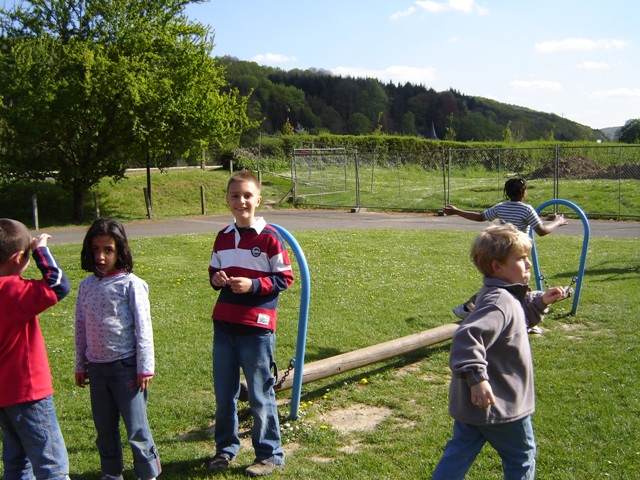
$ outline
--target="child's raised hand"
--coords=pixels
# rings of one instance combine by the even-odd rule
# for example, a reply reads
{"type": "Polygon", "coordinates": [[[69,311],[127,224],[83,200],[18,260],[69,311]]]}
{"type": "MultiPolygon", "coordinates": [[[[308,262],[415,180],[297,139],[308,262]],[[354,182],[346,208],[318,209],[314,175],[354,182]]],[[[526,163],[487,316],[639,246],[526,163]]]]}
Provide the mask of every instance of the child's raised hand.
{"type": "Polygon", "coordinates": [[[545,304],[548,305],[563,299],[567,297],[566,289],[563,287],[551,287],[543,294],[542,299],[545,304]]]}
{"type": "Polygon", "coordinates": [[[32,238],[31,242],[30,247],[32,251],[40,247],[46,247],[48,241],[51,237],[49,234],[43,233],[36,236],[38,237],[32,238]]]}
{"type": "Polygon", "coordinates": [[[455,207],[452,205],[448,205],[443,208],[443,213],[446,215],[455,215],[456,213],[456,207],[455,207]]]}

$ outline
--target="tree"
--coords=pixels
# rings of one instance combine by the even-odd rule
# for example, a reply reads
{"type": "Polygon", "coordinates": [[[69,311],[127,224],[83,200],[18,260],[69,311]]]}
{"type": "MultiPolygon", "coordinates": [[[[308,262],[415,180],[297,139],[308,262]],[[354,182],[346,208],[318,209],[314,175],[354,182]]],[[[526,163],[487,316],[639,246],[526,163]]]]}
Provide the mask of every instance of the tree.
{"type": "Polygon", "coordinates": [[[347,124],[349,134],[354,135],[365,135],[370,134],[372,130],[370,120],[363,114],[359,112],[356,112],[349,117],[347,124]]]}
{"type": "Polygon", "coordinates": [[[617,140],[622,143],[640,143],[640,119],[631,119],[626,121],[624,126],[620,128],[616,134],[617,140]]]}
{"type": "Polygon", "coordinates": [[[34,180],[50,177],[73,192],[73,218],[82,221],[85,194],[104,177],[122,178],[131,159],[147,160],[161,167],[169,157],[187,155],[194,150],[200,151],[210,144],[236,138],[251,125],[246,114],[247,98],[227,86],[222,68],[212,59],[213,37],[209,27],[189,21],[183,11],[189,0],[138,0],[134,2],[103,0],[35,0],[18,4],[10,10],[0,9],[0,126],[0,169],[4,178],[34,180]]]}
{"type": "Polygon", "coordinates": [[[402,134],[409,135],[417,136],[417,131],[415,123],[415,116],[412,111],[407,111],[402,118],[400,131],[402,134]]]}

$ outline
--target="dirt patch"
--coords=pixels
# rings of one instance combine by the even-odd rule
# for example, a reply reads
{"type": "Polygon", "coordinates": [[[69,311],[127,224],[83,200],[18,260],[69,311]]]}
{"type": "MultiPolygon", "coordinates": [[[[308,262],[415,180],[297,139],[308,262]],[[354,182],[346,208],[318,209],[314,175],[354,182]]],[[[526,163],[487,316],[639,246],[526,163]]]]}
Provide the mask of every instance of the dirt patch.
{"type": "Polygon", "coordinates": [[[399,368],[396,370],[395,375],[397,378],[401,378],[409,374],[419,372],[421,368],[420,364],[418,363],[413,363],[415,364],[410,364],[399,368]]]}
{"type": "MultiPolygon", "coordinates": [[[[587,157],[578,155],[574,155],[566,158],[560,158],[558,166],[559,175],[561,178],[572,179],[640,179],[640,163],[607,166],[597,161],[587,157]]],[[[550,163],[532,172],[527,177],[531,179],[542,178],[549,178],[553,173],[555,168],[553,163],[550,163]]]]}
{"type": "Polygon", "coordinates": [[[343,409],[333,409],[322,415],[323,420],[331,425],[332,428],[342,433],[348,433],[356,431],[371,431],[384,420],[392,414],[392,410],[385,407],[377,407],[361,404],[356,404],[343,409]]]}

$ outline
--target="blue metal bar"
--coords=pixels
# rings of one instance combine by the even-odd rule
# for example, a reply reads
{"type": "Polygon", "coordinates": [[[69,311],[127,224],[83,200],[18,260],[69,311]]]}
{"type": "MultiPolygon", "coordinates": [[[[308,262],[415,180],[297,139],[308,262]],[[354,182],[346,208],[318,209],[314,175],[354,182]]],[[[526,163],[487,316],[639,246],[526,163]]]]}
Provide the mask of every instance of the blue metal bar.
{"type": "Polygon", "coordinates": [[[300,271],[301,293],[296,350],[296,354],[294,366],[294,375],[292,387],[292,393],[290,413],[290,418],[295,421],[298,417],[301,394],[307,332],[310,296],[310,278],[308,266],[305,255],[297,241],[287,230],[280,226],[275,224],[270,224],[280,233],[283,238],[289,245],[297,261],[300,271]]]}
{"type": "MultiPolygon", "coordinates": [[[[548,205],[559,204],[567,206],[571,208],[578,214],[582,221],[584,230],[583,242],[579,268],[576,284],[572,309],[568,315],[574,315],[577,311],[585,268],[589,241],[590,237],[590,226],[587,217],[580,207],[569,201],[562,199],[552,199],[540,205],[536,210],[540,214],[548,205]]],[[[530,234],[532,241],[532,261],[534,268],[537,289],[542,291],[542,276],[540,272],[538,257],[535,242],[535,234],[532,228],[530,234]]]]}

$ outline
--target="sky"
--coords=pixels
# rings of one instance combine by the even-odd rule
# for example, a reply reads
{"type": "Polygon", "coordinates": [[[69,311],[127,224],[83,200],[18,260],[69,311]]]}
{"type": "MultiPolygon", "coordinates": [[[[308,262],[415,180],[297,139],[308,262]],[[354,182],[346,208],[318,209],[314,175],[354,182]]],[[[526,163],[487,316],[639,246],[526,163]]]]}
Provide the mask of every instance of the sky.
{"type": "Polygon", "coordinates": [[[210,26],[214,33],[213,56],[230,56],[285,70],[298,69],[321,69],[343,76],[379,78],[383,82],[420,84],[437,91],[456,90],[462,94],[490,98],[500,102],[556,114],[596,129],[622,126],[628,120],[640,117],[640,2],[636,0],[335,0],[310,1],[301,0],[211,0],[205,3],[188,5],[186,12],[190,19],[210,26]]]}

